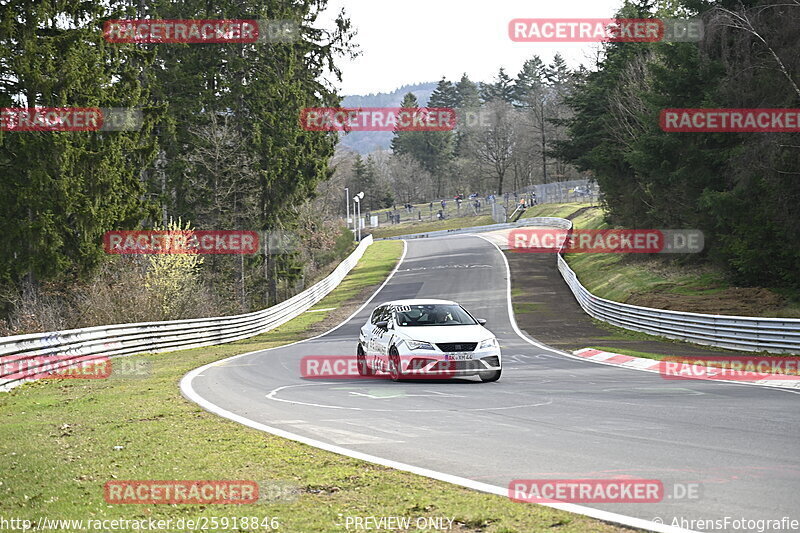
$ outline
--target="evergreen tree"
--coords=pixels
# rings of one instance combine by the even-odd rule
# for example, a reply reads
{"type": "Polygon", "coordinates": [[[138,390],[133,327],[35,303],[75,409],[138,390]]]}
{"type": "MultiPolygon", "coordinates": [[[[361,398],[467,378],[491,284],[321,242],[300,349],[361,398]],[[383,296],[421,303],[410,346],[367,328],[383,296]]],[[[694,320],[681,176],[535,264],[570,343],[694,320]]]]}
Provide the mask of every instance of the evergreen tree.
{"type": "MultiPolygon", "coordinates": [[[[418,143],[418,132],[410,131],[404,131],[395,129],[393,138],[391,144],[392,152],[398,154],[411,154],[415,149],[415,144],[418,143]]],[[[403,98],[400,105],[401,109],[415,110],[419,108],[418,101],[415,95],[409,92],[403,98]]],[[[405,113],[401,112],[401,116],[412,113],[410,111],[405,113]]]]}
{"type": "Polygon", "coordinates": [[[515,105],[526,107],[531,105],[531,101],[540,99],[544,96],[545,84],[547,83],[546,74],[546,69],[541,59],[538,55],[534,55],[532,58],[525,61],[522,68],[514,81],[514,95],[515,105]]]}
{"type": "Polygon", "coordinates": [[[490,84],[483,84],[481,88],[481,97],[485,103],[495,100],[500,100],[507,103],[513,103],[515,95],[513,80],[505,73],[505,69],[501,67],[497,75],[495,82],[490,84]]]}
{"type": "Polygon", "coordinates": [[[452,82],[448,81],[443,77],[438,83],[429,100],[428,107],[441,107],[454,109],[459,106],[459,96],[455,86],[454,86],[452,82]]]}
{"type": "Polygon", "coordinates": [[[140,172],[154,157],[155,145],[151,132],[155,118],[148,110],[147,74],[138,68],[153,61],[150,53],[135,46],[107,43],[102,36],[102,21],[121,15],[102,4],[87,2],[41,2],[37,0],[17,0],[0,4],[0,62],[4,70],[0,87],[0,105],[16,107],[116,107],[145,109],[145,122],[139,131],[33,132],[0,132],[0,242],[0,282],[16,284],[23,278],[34,281],[70,274],[84,275],[94,267],[104,255],[101,247],[103,234],[110,229],[134,228],[147,212],[140,172]]]}
{"type": "MultiPolygon", "coordinates": [[[[609,222],[629,227],[696,228],[704,230],[707,257],[724,269],[735,283],[786,287],[796,290],[800,285],[796,264],[800,261],[800,209],[796,200],[800,195],[800,183],[797,179],[800,155],[790,134],[776,133],[744,134],[709,132],[674,133],[659,128],[659,113],[666,108],[782,108],[796,106],[800,95],[793,77],[787,74],[782,58],[798,57],[800,53],[794,30],[800,23],[800,10],[786,9],[769,1],[754,0],[745,4],[729,3],[729,11],[719,10],[705,20],[705,42],[700,48],[694,43],[655,43],[633,48],[621,43],[609,43],[595,72],[583,72],[568,102],[575,114],[568,122],[570,138],[559,144],[559,152],[581,169],[591,171],[602,189],[609,222]]],[[[619,16],[634,18],[650,5],[646,0],[627,4],[619,16]]],[[[552,84],[564,79],[556,62],[549,68],[552,84]]],[[[693,255],[690,260],[700,261],[703,256],[693,255]]]]}
{"type": "MultiPolygon", "coordinates": [[[[435,196],[441,196],[444,176],[448,164],[453,158],[453,131],[395,131],[392,146],[393,153],[400,155],[406,154],[414,158],[424,168],[430,173],[434,180],[430,192],[435,196]]],[[[418,105],[416,98],[412,93],[407,93],[402,102],[401,107],[417,109],[418,105]]]]}
{"type": "Polygon", "coordinates": [[[555,91],[563,94],[572,81],[572,74],[561,54],[557,52],[552,61],[544,70],[544,75],[550,86],[554,88],[555,91]]]}
{"type": "Polygon", "coordinates": [[[457,96],[457,107],[461,109],[472,109],[480,106],[480,94],[478,86],[468,78],[467,74],[465,72],[459,81],[455,85],[457,96]]]}

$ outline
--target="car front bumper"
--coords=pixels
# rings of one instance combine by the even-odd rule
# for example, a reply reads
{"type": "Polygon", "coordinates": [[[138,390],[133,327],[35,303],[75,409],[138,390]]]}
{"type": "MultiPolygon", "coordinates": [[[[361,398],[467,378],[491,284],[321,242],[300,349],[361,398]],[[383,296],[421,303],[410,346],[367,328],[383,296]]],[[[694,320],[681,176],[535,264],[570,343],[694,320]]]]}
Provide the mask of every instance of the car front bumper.
{"type": "Polygon", "coordinates": [[[501,352],[498,348],[470,352],[444,353],[435,351],[415,350],[410,350],[400,353],[401,367],[403,375],[414,375],[445,378],[449,377],[474,375],[484,372],[491,372],[501,370],[502,364],[501,352]]]}

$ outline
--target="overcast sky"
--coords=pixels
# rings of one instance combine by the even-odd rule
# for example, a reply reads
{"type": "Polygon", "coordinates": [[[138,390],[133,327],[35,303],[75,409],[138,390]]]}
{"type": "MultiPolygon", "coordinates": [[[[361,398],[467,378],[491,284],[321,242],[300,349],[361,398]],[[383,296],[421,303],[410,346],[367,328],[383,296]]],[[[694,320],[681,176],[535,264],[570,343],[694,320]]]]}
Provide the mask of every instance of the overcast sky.
{"type": "Polygon", "coordinates": [[[581,63],[590,65],[598,47],[596,43],[520,43],[511,41],[507,32],[509,20],[516,18],[609,18],[622,4],[622,0],[491,0],[487,1],[467,0],[330,0],[327,13],[333,15],[343,6],[358,31],[356,39],[362,52],[360,57],[352,61],[341,59],[337,62],[343,70],[343,82],[339,87],[343,95],[389,92],[405,84],[440,80],[443,75],[456,81],[465,71],[473,81],[492,81],[501,65],[512,78],[519,70],[525,60],[537,53],[547,64],[559,50],[572,68],[581,63]]]}

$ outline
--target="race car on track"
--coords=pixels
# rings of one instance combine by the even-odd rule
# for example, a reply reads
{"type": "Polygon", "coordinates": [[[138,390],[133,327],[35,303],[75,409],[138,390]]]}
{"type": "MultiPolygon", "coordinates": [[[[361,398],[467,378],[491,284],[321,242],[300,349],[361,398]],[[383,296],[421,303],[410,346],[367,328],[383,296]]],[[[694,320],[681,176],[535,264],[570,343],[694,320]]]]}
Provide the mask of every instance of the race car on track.
{"type": "Polygon", "coordinates": [[[485,382],[497,381],[501,374],[501,353],[499,344],[494,334],[484,327],[485,320],[475,318],[459,304],[451,301],[428,299],[390,301],[376,307],[365,325],[361,328],[357,350],[357,363],[359,375],[370,376],[386,371],[395,382],[404,379],[435,378],[441,379],[477,375],[485,382]]]}

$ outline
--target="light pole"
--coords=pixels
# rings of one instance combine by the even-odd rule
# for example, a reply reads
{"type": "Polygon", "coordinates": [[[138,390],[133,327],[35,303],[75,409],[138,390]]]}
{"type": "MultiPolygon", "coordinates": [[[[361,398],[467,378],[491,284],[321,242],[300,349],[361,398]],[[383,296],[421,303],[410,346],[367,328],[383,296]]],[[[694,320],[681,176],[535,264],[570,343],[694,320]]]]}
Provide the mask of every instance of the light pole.
{"type": "Polygon", "coordinates": [[[346,195],[346,226],[350,225],[349,224],[350,219],[349,202],[349,188],[345,187],[346,195]]]}
{"type": "Polygon", "coordinates": [[[353,196],[353,199],[356,205],[354,207],[354,216],[357,207],[358,214],[354,218],[354,228],[357,224],[357,236],[356,240],[360,242],[361,238],[361,214],[360,203],[364,196],[364,192],[363,191],[353,196]]]}

